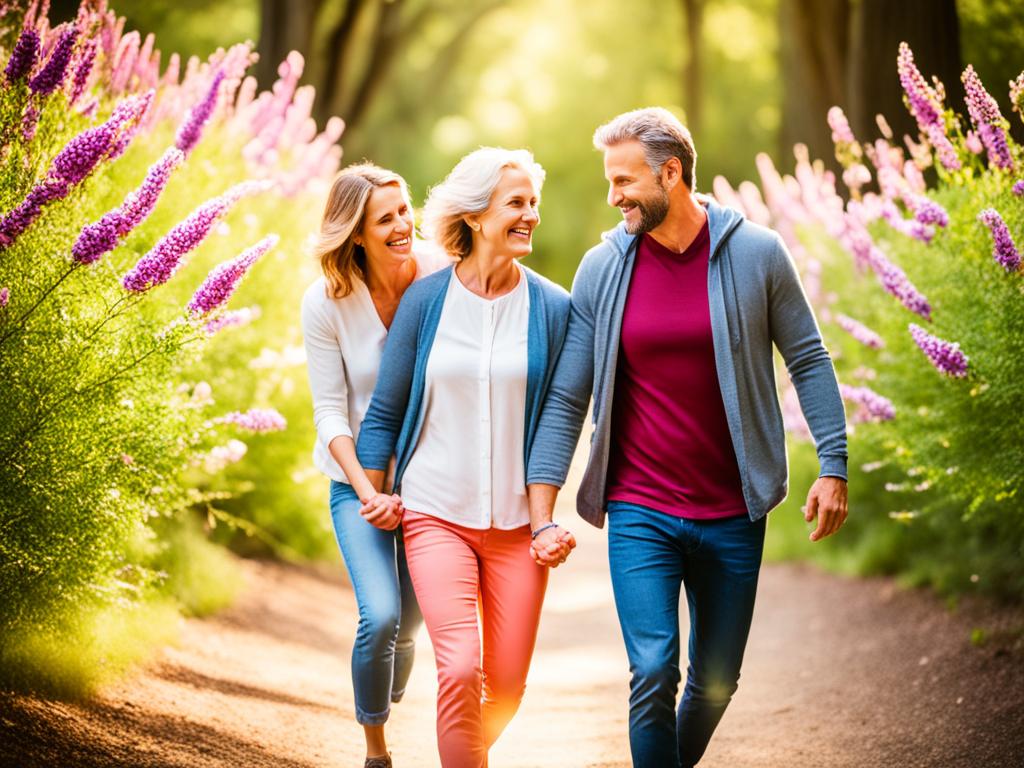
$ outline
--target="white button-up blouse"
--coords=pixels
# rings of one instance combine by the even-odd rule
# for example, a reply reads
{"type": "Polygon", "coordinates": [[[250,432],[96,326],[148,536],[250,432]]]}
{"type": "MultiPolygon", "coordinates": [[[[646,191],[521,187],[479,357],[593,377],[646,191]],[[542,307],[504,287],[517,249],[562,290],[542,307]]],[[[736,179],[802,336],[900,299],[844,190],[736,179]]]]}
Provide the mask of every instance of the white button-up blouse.
{"type": "Polygon", "coordinates": [[[402,479],[402,496],[405,507],[472,529],[513,529],[529,524],[524,465],[524,431],[525,427],[529,301],[528,283],[521,269],[518,285],[509,293],[489,301],[467,290],[453,270],[425,372],[424,419],[419,439],[402,479]]]}
{"type": "MultiPolygon", "coordinates": [[[[345,483],[350,482],[327,448],[335,437],[346,436],[357,439],[360,426],[369,406],[376,382],[387,331],[380,318],[366,284],[354,277],[352,293],[337,300],[327,295],[325,279],[321,276],[306,290],[302,303],[302,324],[317,437],[313,452],[313,462],[320,471],[331,479],[345,483]]],[[[417,264],[416,279],[432,273],[451,262],[444,254],[418,244],[414,258],[417,264]]]]}

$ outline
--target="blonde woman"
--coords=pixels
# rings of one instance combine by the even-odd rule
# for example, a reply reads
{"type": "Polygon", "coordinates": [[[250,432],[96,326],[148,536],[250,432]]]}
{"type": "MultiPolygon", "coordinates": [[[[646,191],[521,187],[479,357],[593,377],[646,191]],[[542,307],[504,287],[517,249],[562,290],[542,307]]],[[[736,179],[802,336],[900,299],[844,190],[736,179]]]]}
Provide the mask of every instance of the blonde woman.
{"type": "Polygon", "coordinates": [[[330,508],[336,537],[355,592],[360,618],[351,659],[356,719],[364,727],[367,749],[366,768],[391,768],[384,731],[391,704],[401,698],[412,667],[415,635],[422,620],[411,586],[399,528],[402,512],[398,499],[376,489],[356,457],[355,443],[376,382],[382,351],[401,296],[415,280],[447,263],[443,257],[424,255],[415,240],[413,212],[404,180],[393,172],[365,163],[342,169],[333,182],[323,216],[316,252],[324,274],[307,289],[302,302],[302,320],[317,435],[313,456],[315,464],[330,480],[330,508]]]}
{"type": "Polygon", "coordinates": [[[544,173],[528,151],[482,148],[462,159],[444,182],[433,189],[425,206],[425,229],[459,263],[414,285],[403,298],[384,352],[380,377],[358,443],[359,460],[380,473],[395,454],[395,486],[405,507],[403,526],[409,570],[434,648],[438,670],[437,734],[441,763],[446,768],[474,768],[487,765],[487,752],[519,707],[534,646],[547,576],[547,567],[562,562],[576,542],[547,517],[531,516],[525,488],[525,466],[539,412],[567,327],[569,304],[567,292],[518,263],[531,252],[544,173]]]}

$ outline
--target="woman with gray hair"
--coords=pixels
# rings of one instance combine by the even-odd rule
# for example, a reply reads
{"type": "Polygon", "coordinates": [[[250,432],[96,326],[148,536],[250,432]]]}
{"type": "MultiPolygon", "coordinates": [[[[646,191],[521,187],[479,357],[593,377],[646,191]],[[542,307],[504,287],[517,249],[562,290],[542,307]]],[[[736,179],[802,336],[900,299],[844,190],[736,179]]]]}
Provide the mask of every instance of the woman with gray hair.
{"type": "Polygon", "coordinates": [[[357,444],[362,466],[382,471],[395,455],[395,488],[404,502],[403,532],[411,577],[434,648],[438,671],[437,735],[441,762],[445,768],[473,768],[487,765],[487,752],[519,707],[534,646],[549,566],[561,564],[575,544],[572,534],[552,522],[549,514],[531,516],[525,484],[525,470],[540,409],[566,330],[570,306],[567,292],[518,263],[531,252],[544,173],[528,151],[482,148],[463,157],[444,182],[431,190],[425,209],[425,231],[459,263],[412,286],[402,299],[384,351],[378,383],[357,444]]]}

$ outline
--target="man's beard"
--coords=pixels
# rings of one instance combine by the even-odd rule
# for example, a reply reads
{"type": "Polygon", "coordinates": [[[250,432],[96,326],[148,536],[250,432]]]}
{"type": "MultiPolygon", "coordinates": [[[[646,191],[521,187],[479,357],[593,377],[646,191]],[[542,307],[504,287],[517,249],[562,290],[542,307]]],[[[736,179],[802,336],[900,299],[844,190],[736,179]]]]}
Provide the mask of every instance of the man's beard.
{"type": "Polygon", "coordinates": [[[626,232],[632,235],[637,235],[649,232],[660,225],[666,217],[669,210],[669,195],[659,181],[658,186],[660,194],[656,194],[645,200],[633,200],[640,213],[640,221],[634,225],[626,224],[626,232]]]}

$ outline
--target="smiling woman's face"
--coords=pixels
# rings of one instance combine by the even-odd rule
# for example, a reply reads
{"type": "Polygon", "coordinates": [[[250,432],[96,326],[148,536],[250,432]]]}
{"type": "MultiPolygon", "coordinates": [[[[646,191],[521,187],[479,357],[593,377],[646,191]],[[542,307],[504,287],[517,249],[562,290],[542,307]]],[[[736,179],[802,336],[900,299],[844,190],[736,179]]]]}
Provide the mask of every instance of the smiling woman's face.
{"type": "Polygon", "coordinates": [[[368,261],[382,264],[394,259],[405,260],[411,256],[414,237],[414,219],[411,205],[402,188],[397,183],[374,188],[367,201],[361,230],[355,241],[365,249],[368,261]]]}
{"type": "Polygon", "coordinates": [[[539,225],[539,193],[532,178],[525,170],[512,165],[503,171],[501,179],[493,191],[487,211],[470,218],[471,226],[477,225],[474,235],[474,243],[485,244],[495,252],[521,258],[531,253],[533,230],[539,225]]]}

